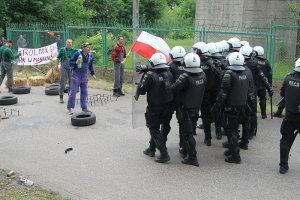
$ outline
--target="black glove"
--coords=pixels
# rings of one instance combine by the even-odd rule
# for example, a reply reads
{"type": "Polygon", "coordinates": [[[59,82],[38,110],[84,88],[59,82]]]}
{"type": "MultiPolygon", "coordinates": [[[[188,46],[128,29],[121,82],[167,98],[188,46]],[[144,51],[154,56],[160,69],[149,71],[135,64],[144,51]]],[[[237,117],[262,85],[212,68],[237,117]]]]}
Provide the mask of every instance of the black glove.
{"type": "Polygon", "coordinates": [[[136,68],[136,72],[140,74],[144,73],[151,70],[147,65],[137,65],[136,68]]]}
{"type": "Polygon", "coordinates": [[[274,92],[272,88],[271,87],[268,91],[270,97],[273,96],[274,92]]]}

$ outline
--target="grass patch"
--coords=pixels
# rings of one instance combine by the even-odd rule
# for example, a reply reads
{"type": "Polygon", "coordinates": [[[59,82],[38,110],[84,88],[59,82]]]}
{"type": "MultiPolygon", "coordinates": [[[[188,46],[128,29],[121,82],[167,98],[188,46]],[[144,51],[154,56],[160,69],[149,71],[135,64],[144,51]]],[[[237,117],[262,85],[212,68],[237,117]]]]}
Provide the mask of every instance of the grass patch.
{"type": "Polygon", "coordinates": [[[280,61],[276,61],[273,67],[273,79],[276,80],[283,80],[286,75],[294,69],[294,62],[290,60],[278,60],[280,61]]]}
{"type": "Polygon", "coordinates": [[[47,190],[35,185],[34,185],[30,187],[23,186],[18,183],[18,176],[17,174],[13,176],[9,177],[7,177],[7,175],[8,171],[1,169],[0,170],[0,199],[5,199],[32,200],[68,200],[68,198],[65,198],[58,194],[50,190],[47,190]]]}

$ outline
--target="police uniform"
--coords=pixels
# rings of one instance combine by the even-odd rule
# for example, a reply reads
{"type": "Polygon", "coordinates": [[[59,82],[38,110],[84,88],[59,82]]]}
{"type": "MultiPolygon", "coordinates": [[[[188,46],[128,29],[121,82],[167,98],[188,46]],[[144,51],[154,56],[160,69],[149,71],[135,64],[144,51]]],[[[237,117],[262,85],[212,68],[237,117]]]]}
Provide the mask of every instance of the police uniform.
{"type": "Polygon", "coordinates": [[[282,122],[280,130],[282,137],[280,141],[280,167],[279,172],[283,174],[289,169],[288,161],[289,157],[289,153],[297,134],[300,130],[300,69],[297,71],[292,72],[286,76],[283,82],[281,89],[280,95],[285,98],[285,104],[286,112],[285,117],[282,122]]]}
{"type": "MultiPolygon", "coordinates": [[[[251,71],[253,76],[254,82],[253,87],[254,91],[255,99],[251,104],[250,102],[248,109],[250,109],[248,112],[249,115],[247,115],[249,119],[248,119],[250,124],[249,131],[249,136],[250,140],[253,136],[256,136],[257,128],[257,114],[256,116],[257,110],[257,103],[256,99],[257,91],[257,87],[256,87],[258,83],[262,84],[262,86],[268,90],[270,95],[271,94],[273,93],[272,86],[269,82],[267,78],[264,74],[260,67],[258,66],[257,62],[250,57],[246,56],[244,56],[245,58],[245,67],[249,68],[251,71]]],[[[247,131],[244,129],[243,128],[243,132],[244,134],[244,130],[247,131]]]]}
{"type": "MultiPolygon", "coordinates": [[[[222,80],[221,89],[217,101],[217,105],[224,105],[224,130],[227,135],[229,145],[229,149],[225,161],[231,163],[240,163],[241,161],[239,152],[238,139],[238,125],[244,122],[246,118],[246,108],[248,99],[253,99],[253,95],[250,88],[251,84],[251,76],[250,71],[245,69],[242,65],[245,59],[243,58],[240,66],[229,63],[229,70],[226,71],[222,80]]],[[[232,54],[238,54],[239,61],[243,55],[237,52],[232,54]]],[[[229,59],[231,56],[229,54],[229,59]]]]}
{"type": "Polygon", "coordinates": [[[146,121],[146,125],[149,129],[150,135],[151,137],[150,142],[150,146],[143,153],[152,157],[153,157],[156,148],[160,150],[161,155],[154,160],[157,162],[165,162],[170,160],[167,150],[166,146],[166,142],[167,136],[171,129],[170,124],[171,119],[174,111],[174,95],[172,91],[168,88],[173,82],[173,77],[170,71],[168,70],[169,66],[163,64],[158,67],[153,67],[153,71],[148,71],[144,76],[142,82],[138,86],[139,93],[143,95],[147,93],[147,106],[145,116],[146,121]],[[160,128],[162,125],[162,129],[160,128]]]}
{"type": "MultiPolygon", "coordinates": [[[[177,117],[180,127],[182,127],[183,140],[184,144],[183,145],[186,149],[187,155],[181,163],[197,166],[199,166],[197,159],[196,142],[193,136],[195,134],[197,121],[199,117],[199,113],[203,97],[206,84],[206,76],[199,67],[190,69],[191,68],[184,67],[184,73],[180,75],[176,81],[171,88],[178,93],[178,106],[176,112],[177,117]]],[[[200,63],[200,57],[199,59],[199,65],[200,63]]]]}
{"type": "MultiPolygon", "coordinates": [[[[212,59],[203,56],[201,59],[201,67],[205,74],[207,79],[207,82],[201,108],[201,115],[203,123],[203,127],[205,135],[204,143],[208,146],[212,145],[211,144],[211,124],[213,121],[213,117],[211,111],[211,109],[216,100],[217,95],[220,89],[221,79],[221,74],[219,70],[217,70],[214,64],[212,59]]],[[[220,125],[218,128],[220,128],[221,129],[220,125]]]]}
{"type": "MultiPolygon", "coordinates": [[[[266,114],[266,92],[265,85],[261,79],[256,79],[257,95],[259,99],[259,103],[261,111],[261,115],[263,119],[267,117],[266,114]]],[[[256,56],[255,59],[268,81],[271,86],[272,84],[272,70],[270,65],[267,59],[261,56],[256,56]]]]}

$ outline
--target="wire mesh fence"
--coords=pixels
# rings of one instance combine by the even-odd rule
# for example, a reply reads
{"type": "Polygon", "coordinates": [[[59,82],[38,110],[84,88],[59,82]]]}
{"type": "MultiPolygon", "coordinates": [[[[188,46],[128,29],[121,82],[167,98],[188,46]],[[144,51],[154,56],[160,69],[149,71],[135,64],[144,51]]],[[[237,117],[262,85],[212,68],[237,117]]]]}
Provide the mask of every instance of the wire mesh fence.
{"type": "MultiPolygon", "coordinates": [[[[6,29],[7,31],[7,37],[16,43],[21,34],[27,41],[27,48],[37,48],[51,44],[55,42],[55,36],[59,34],[64,42],[68,38],[73,39],[73,47],[80,48],[81,44],[85,41],[92,43],[92,48],[98,52],[94,56],[94,61],[97,66],[112,67],[111,54],[112,49],[117,41],[117,37],[121,35],[125,37],[125,45],[128,52],[133,43],[133,31],[137,31],[138,35],[142,31],[146,31],[162,38],[168,43],[171,48],[178,45],[182,46],[189,52],[193,44],[198,41],[211,42],[217,42],[223,40],[227,40],[232,37],[236,37],[249,42],[251,46],[263,46],[265,50],[265,55],[269,60],[272,65],[275,79],[282,79],[293,67],[294,60],[300,56],[300,47],[299,43],[300,37],[300,27],[296,25],[277,20],[278,21],[263,24],[261,23],[246,23],[242,24],[236,23],[227,24],[220,22],[215,23],[181,24],[169,24],[164,28],[160,25],[141,22],[139,28],[133,28],[131,22],[117,22],[105,21],[89,23],[83,23],[80,25],[58,24],[53,23],[45,24],[8,24],[6,29]]],[[[124,66],[130,70],[133,66],[133,57],[131,53],[124,66]]],[[[138,57],[138,62],[144,62],[144,58],[138,57]]]]}

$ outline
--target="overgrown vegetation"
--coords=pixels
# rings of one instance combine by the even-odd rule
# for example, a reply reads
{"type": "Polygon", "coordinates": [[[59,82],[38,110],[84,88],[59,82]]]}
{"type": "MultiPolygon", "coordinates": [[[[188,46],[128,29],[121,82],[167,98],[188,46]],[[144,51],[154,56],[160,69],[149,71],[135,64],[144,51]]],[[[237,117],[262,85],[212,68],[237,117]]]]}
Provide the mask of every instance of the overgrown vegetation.
{"type": "Polygon", "coordinates": [[[67,198],[65,198],[58,194],[50,190],[46,190],[40,187],[35,185],[30,187],[20,185],[18,182],[18,176],[17,174],[10,177],[7,176],[8,172],[9,171],[5,170],[0,169],[0,199],[25,200],[67,200],[67,198]]]}

